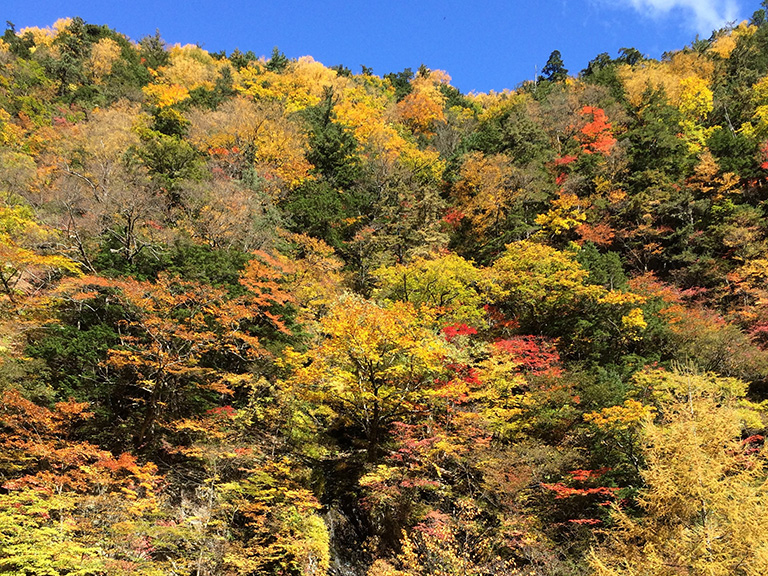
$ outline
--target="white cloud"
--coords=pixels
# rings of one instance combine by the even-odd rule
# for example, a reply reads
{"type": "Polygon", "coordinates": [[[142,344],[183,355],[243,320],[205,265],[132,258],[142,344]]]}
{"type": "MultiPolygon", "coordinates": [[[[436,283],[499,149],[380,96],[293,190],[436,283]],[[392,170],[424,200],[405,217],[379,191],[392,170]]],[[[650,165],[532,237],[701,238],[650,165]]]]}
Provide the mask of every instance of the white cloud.
{"type": "Polygon", "coordinates": [[[691,21],[687,23],[690,28],[707,37],[713,30],[721,28],[724,24],[737,20],[739,8],[735,0],[629,0],[631,5],[639,12],[654,17],[667,16],[672,10],[679,9],[685,14],[691,17],[691,21]]]}

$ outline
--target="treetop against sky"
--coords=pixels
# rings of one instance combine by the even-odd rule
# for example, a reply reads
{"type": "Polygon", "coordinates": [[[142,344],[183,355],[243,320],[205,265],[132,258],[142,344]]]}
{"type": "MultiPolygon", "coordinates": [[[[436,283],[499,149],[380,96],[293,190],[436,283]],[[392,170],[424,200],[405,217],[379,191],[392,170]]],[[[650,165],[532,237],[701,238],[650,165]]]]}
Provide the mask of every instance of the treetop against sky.
{"type": "Polygon", "coordinates": [[[454,85],[464,92],[509,89],[539,73],[552,50],[559,49],[571,74],[575,74],[599,53],[607,52],[614,58],[622,47],[633,47],[651,58],[690,43],[698,35],[707,39],[713,30],[747,18],[759,7],[757,1],[737,0],[571,0],[512,2],[485,0],[470,3],[457,0],[406,2],[402,0],[379,0],[362,2],[290,0],[282,2],[235,0],[224,3],[190,0],[182,4],[168,0],[101,3],[91,0],[7,0],[3,7],[3,18],[18,27],[51,25],[57,18],[79,16],[91,24],[106,24],[136,40],[158,30],[168,43],[197,43],[209,51],[251,50],[258,55],[269,55],[275,45],[292,59],[307,54],[328,66],[342,64],[357,72],[363,64],[379,75],[425,64],[428,68],[448,70],[454,85]]]}

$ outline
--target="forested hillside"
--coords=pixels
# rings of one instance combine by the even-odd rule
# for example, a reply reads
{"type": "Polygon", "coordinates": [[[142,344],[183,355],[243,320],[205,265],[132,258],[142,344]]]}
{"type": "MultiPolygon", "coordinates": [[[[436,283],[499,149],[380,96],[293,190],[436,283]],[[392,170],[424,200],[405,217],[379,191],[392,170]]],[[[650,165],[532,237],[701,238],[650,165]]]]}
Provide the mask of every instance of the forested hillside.
{"type": "Polygon", "coordinates": [[[751,19],[652,61],[633,48],[596,56],[582,72],[568,72],[556,50],[538,79],[501,93],[461,94],[446,72],[421,68],[380,75],[281,54],[209,53],[195,45],[166,45],[159,34],[135,41],[108,27],[68,18],[46,28],[6,29],[0,46],[0,574],[35,576],[159,575],[424,576],[440,575],[763,576],[768,573],[768,469],[764,444],[768,413],[768,19],[761,9],[751,19]]]}

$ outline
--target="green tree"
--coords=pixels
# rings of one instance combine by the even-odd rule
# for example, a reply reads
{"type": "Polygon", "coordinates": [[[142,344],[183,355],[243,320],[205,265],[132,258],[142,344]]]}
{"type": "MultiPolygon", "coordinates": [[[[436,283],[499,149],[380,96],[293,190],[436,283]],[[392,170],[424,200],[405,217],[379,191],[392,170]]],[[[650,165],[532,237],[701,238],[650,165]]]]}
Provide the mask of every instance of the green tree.
{"type": "Polygon", "coordinates": [[[567,77],[568,71],[564,66],[561,54],[559,50],[554,50],[550,55],[545,65],[542,69],[542,74],[539,79],[553,82],[563,82],[567,77]]]}

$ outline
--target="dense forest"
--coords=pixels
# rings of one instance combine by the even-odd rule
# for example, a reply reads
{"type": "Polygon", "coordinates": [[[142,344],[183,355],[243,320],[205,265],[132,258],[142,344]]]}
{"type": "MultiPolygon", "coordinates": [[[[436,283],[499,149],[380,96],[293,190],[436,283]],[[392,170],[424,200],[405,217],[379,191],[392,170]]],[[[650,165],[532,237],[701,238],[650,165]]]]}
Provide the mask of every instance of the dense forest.
{"type": "Polygon", "coordinates": [[[598,56],[574,75],[555,50],[538,78],[509,91],[462,95],[446,73],[423,66],[379,76],[282,54],[210,53],[195,45],[166,45],[159,33],[134,41],[107,26],[72,18],[45,28],[5,29],[0,51],[0,573],[21,576],[179,575],[414,576],[430,575],[765,576],[768,568],[768,227],[768,16],[762,8],[747,22],[727,27],[654,61],[632,48],[598,56]]]}

